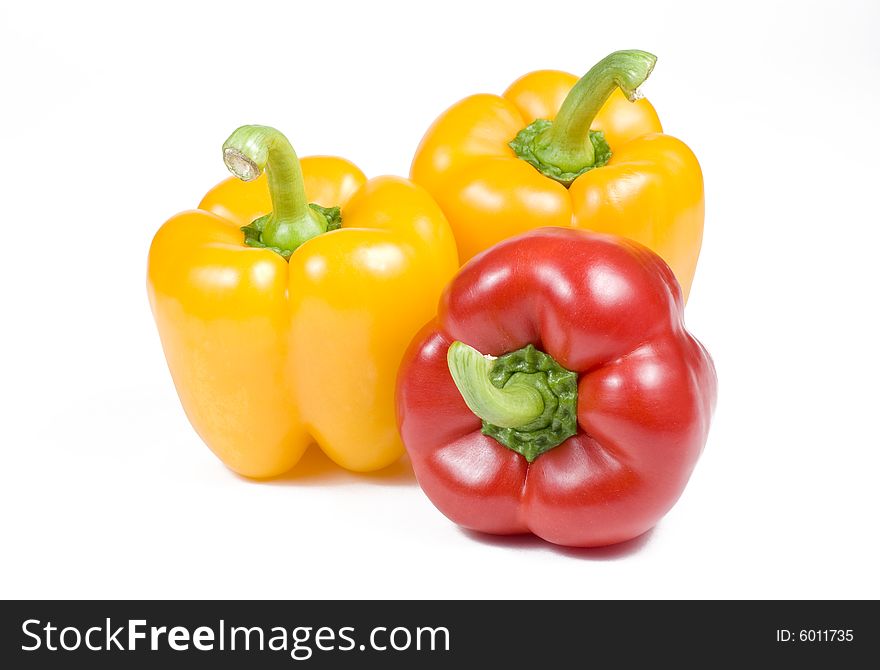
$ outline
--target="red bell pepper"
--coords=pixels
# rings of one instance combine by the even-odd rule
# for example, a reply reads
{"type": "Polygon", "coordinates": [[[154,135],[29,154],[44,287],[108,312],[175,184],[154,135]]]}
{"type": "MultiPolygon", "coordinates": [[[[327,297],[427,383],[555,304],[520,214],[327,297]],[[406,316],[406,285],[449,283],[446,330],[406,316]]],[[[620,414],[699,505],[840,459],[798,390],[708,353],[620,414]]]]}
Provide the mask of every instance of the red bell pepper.
{"type": "Polygon", "coordinates": [[[442,296],[438,317],[416,337],[405,356],[398,378],[397,407],[401,433],[420,485],[440,511],[463,527],[494,534],[533,533],[553,543],[570,546],[601,546],[631,539],[652,528],[680,497],[705,443],[716,396],[716,373],[706,349],[684,329],[682,292],[670,269],[656,254],[632,240],[576,230],[545,228],[510,239],[483,253],[464,266],[442,296]]]}

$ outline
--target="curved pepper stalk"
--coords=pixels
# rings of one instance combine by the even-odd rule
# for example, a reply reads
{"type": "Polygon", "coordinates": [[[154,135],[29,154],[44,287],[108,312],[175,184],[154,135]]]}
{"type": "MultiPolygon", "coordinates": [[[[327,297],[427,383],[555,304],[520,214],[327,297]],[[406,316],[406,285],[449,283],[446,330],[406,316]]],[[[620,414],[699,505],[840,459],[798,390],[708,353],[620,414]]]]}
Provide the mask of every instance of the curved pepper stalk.
{"type": "Polygon", "coordinates": [[[230,172],[245,182],[255,181],[265,170],[268,177],[268,185],[273,211],[243,227],[246,245],[272,249],[286,259],[303,243],[325,232],[342,227],[339,207],[325,208],[308,202],[299,160],[291,144],[281,132],[268,126],[248,125],[235,130],[223,145],[223,160],[230,172]]]}

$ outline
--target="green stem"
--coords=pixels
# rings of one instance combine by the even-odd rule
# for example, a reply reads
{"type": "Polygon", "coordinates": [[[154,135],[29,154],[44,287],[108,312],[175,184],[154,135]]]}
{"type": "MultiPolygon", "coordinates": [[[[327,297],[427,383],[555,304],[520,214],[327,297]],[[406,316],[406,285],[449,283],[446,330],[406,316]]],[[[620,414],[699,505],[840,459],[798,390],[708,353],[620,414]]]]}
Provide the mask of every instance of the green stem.
{"type": "Polygon", "coordinates": [[[618,86],[631,102],[641,98],[638,88],[649,76],[656,62],[656,57],[648,52],[637,50],[624,50],[615,52],[602,59],[579,80],[568,94],[551,126],[538,138],[535,152],[539,159],[568,172],[576,172],[595,163],[594,149],[589,137],[590,127],[597,113],[618,86]]]}
{"type": "Polygon", "coordinates": [[[328,226],[327,218],[310,206],[307,200],[299,160],[291,144],[281,132],[268,126],[249,125],[238,128],[223,144],[223,156],[225,164],[232,173],[244,181],[252,181],[266,170],[273,212],[259,220],[260,240],[263,246],[274,248],[287,257],[304,242],[326,231],[328,226]]]}
{"type": "Polygon", "coordinates": [[[496,359],[482,355],[479,351],[457,340],[450,347],[447,354],[447,363],[452,378],[469,409],[483,420],[482,432],[532,462],[541,454],[559,445],[577,432],[577,374],[562,367],[553,358],[530,345],[496,359]]]}
{"type": "Polygon", "coordinates": [[[538,118],[521,130],[508,144],[516,156],[530,164],[547,177],[553,179],[567,187],[581,175],[590,170],[604,166],[611,157],[611,151],[601,131],[590,131],[595,116],[618,86],[632,102],[642,97],[637,88],[649,77],[657,58],[645,51],[629,50],[612,53],[597,64],[575,84],[564,101],[554,121],[538,118]]]}
{"type": "Polygon", "coordinates": [[[516,384],[500,389],[491,384],[489,375],[495,360],[485,356],[475,349],[457,340],[450,347],[447,354],[447,363],[453,379],[465,402],[472,412],[485,421],[501,427],[515,428],[530,423],[540,416],[544,410],[544,403],[541,394],[534,388],[526,384],[516,384]]]}

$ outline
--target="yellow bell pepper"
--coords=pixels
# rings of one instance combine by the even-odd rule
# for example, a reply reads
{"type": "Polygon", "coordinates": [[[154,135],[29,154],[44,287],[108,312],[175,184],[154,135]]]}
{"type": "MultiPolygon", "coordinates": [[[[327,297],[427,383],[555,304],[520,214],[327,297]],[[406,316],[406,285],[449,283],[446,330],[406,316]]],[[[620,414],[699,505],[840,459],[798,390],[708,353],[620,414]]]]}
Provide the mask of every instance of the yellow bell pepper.
{"type": "Polygon", "coordinates": [[[354,471],[372,471],[393,463],[403,452],[395,420],[394,389],[397,367],[414,333],[433,316],[441,291],[458,267],[454,238],[439,207],[424,189],[403,178],[383,177],[368,180],[354,164],[335,156],[298,159],[288,140],[274,128],[247,125],[234,132],[224,145],[224,160],[235,176],[221,183],[206,195],[197,209],[172,216],[156,233],[148,257],[148,293],[171,375],[188,418],[202,439],[229,468],[242,475],[259,478],[277,476],[293,467],[313,441],[337,464],[354,471]]]}
{"type": "Polygon", "coordinates": [[[704,214],[703,180],[698,160],[684,143],[664,133],[654,107],[637,90],[650,73],[657,59],[644,51],[618,51],[603,59],[580,80],[567,72],[535,71],[514,82],[501,96],[484,94],[467,97],[443,113],[427,132],[414,156],[410,177],[433,194],[446,215],[456,237],[461,263],[504,239],[540,226],[572,227],[619,234],[638,241],[657,252],[672,268],[687,299],[701,246],[704,214]]]}

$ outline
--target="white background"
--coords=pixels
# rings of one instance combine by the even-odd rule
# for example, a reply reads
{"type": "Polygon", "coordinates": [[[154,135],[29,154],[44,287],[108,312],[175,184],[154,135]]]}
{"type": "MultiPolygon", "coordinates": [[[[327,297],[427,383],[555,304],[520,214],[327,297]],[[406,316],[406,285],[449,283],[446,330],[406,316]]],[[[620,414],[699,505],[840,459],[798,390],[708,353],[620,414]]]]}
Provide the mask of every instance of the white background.
{"type": "Polygon", "coordinates": [[[878,260],[880,10],[876,2],[778,3],[507,2],[489,3],[150,3],[137,10],[124,3],[8,3],[0,12],[2,242],[0,246],[0,414],[0,544],[0,597],[245,597],[880,598],[878,523],[880,460],[880,340],[878,336],[878,260]],[[473,92],[499,92],[524,72],[549,67],[582,73],[609,51],[636,47],[657,53],[660,61],[645,88],[667,130],[692,146],[704,168],[707,204],[705,243],[687,313],[688,326],[713,352],[720,380],[719,403],[707,448],[682,499],[653,532],[620,548],[564,550],[532,538],[494,539],[463,533],[438,513],[419,490],[405,462],[371,478],[351,475],[312,455],[300,473],[269,483],[246,482],[227,471],[200,442],[183,415],[167,370],[145,294],[145,261],[152,234],[174,212],[195,206],[207,188],[226,176],[219,145],[241,123],[273,124],[287,133],[301,155],[328,153],[350,157],[369,175],[407,172],[413,151],[429,123],[448,105],[473,92]]]}

